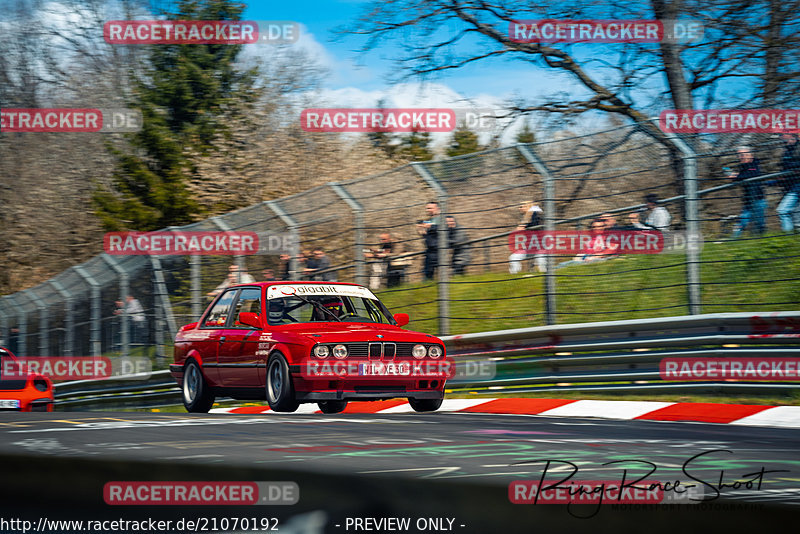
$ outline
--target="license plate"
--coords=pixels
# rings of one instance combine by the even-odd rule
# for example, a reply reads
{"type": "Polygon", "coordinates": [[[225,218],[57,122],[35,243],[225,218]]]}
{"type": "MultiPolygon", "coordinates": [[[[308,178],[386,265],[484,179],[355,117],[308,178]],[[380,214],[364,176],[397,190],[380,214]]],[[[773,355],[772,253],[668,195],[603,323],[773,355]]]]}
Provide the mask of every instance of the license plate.
{"type": "Polygon", "coordinates": [[[366,376],[408,376],[411,371],[411,367],[409,363],[403,362],[370,362],[368,363],[359,364],[359,375],[366,376]]]}
{"type": "Polygon", "coordinates": [[[0,409],[20,409],[20,401],[16,399],[0,399],[0,409]]]}

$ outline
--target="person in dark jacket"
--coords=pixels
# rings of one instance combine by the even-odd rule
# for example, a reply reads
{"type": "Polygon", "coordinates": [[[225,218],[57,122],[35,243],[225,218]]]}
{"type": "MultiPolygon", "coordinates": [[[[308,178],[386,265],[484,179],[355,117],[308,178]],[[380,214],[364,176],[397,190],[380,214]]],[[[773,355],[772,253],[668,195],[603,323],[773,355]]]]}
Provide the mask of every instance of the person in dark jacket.
{"type": "Polygon", "coordinates": [[[453,274],[458,275],[463,275],[466,267],[470,261],[470,253],[468,241],[469,239],[465,230],[460,227],[453,216],[447,216],[446,221],[448,228],[448,245],[452,252],[452,257],[451,262],[453,270],[453,274]]]}
{"type": "Polygon", "coordinates": [[[425,280],[433,280],[438,264],[438,224],[440,216],[440,209],[438,203],[434,201],[426,204],[426,210],[429,220],[421,220],[417,222],[417,229],[419,234],[423,237],[426,250],[424,260],[424,274],[425,280]]]}
{"type": "Polygon", "coordinates": [[[731,173],[727,176],[735,181],[741,183],[743,193],[742,202],[742,210],[739,220],[739,224],[734,233],[734,237],[739,237],[752,220],[754,224],[756,234],[762,234],[765,230],[765,221],[764,216],[766,208],[766,201],[762,185],[759,181],[748,181],[744,180],[762,175],[759,160],[753,156],[751,147],[743,146],[737,149],[738,156],[740,161],[737,171],[731,173]]]}
{"type": "Polygon", "coordinates": [[[776,183],[783,191],[783,197],[776,210],[781,223],[781,227],[784,232],[800,231],[800,142],[796,133],[784,133],[782,136],[785,146],[781,161],[781,171],[788,173],[780,178],[776,183]]]}

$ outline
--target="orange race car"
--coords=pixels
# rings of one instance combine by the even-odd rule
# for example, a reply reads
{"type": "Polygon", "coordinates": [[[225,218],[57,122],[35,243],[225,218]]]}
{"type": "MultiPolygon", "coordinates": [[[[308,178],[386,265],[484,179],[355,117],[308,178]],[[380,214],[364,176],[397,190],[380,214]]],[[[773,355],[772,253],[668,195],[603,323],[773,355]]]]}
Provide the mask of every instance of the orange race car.
{"type": "Polygon", "coordinates": [[[18,361],[11,352],[4,348],[0,347],[0,411],[21,411],[25,412],[38,411],[52,411],[54,399],[52,381],[44,375],[33,373],[26,373],[20,377],[18,361]]]}

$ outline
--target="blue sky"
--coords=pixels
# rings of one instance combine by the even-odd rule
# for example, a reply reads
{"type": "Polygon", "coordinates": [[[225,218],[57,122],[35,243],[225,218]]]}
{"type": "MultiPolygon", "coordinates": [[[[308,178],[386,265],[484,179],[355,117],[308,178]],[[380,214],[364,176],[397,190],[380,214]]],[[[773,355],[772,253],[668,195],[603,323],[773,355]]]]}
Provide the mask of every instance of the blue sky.
{"type": "MultiPolygon", "coordinates": [[[[333,61],[335,70],[325,83],[328,89],[342,89],[355,85],[366,92],[387,88],[385,76],[392,72],[394,51],[387,45],[362,55],[356,50],[365,40],[359,36],[347,36],[337,39],[334,30],[340,27],[349,25],[358,18],[366,6],[375,2],[360,0],[307,0],[297,4],[251,1],[243,18],[254,20],[291,20],[303,25],[307,34],[304,38],[311,38],[322,47],[333,61]],[[363,67],[356,69],[356,62],[363,63],[363,67]]],[[[446,85],[466,97],[476,97],[489,94],[503,99],[515,94],[527,94],[533,85],[543,84],[542,73],[520,68],[520,62],[504,62],[487,63],[451,71],[433,81],[446,85]]]]}

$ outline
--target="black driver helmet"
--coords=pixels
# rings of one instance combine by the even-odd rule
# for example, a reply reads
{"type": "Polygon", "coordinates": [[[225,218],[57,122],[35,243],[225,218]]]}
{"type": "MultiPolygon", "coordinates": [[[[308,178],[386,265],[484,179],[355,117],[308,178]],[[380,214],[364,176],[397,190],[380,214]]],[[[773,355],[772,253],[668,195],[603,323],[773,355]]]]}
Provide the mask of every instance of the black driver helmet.
{"type": "Polygon", "coordinates": [[[285,307],[283,299],[269,299],[268,304],[268,317],[270,322],[278,322],[282,320],[284,316],[285,307]]]}

